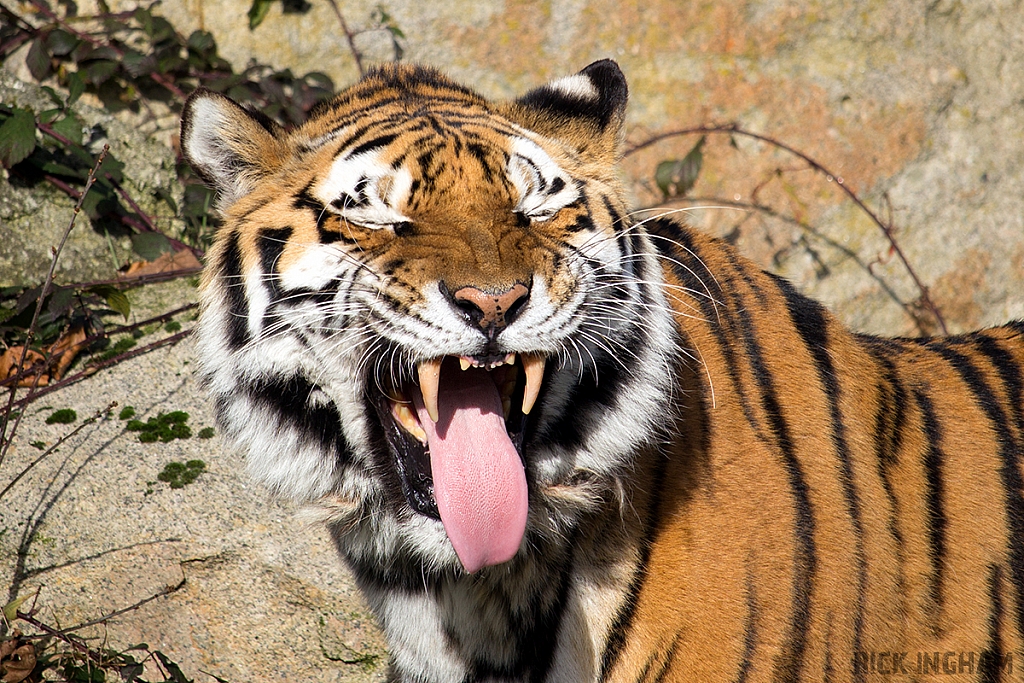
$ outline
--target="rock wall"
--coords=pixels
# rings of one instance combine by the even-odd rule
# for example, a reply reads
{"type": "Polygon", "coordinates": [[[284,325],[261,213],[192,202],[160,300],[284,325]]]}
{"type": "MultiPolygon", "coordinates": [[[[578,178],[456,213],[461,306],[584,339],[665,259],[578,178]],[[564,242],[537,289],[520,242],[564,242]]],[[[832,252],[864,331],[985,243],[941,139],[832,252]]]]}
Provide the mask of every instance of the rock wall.
{"type": "MultiPolygon", "coordinates": [[[[712,135],[705,146],[704,168],[689,205],[714,206],[690,212],[691,221],[737,242],[748,256],[794,280],[804,290],[828,302],[848,323],[864,331],[913,334],[918,330],[907,311],[920,294],[878,227],[837,188],[839,178],[895,229],[897,241],[954,331],[1024,316],[1024,53],[1024,17],[1019,0],[913,2],[894,0],[848,3],[837,0],[550,0],[531,2],[512,0],[388,0],[383,7],[404,34],[405,59],[433,64],[491,96],[506,97],[607,56],[618,60],[631,83],[629,142],[637,143],[663,131],[733,122],[807,153],[832,171],[833,182],[773,146],[736,136],[712,135]],[[769,208],[782,218],[749,209],[751,204],[769,208]]],[[[286,14],[276,2],[264,22],[251,32],[244,17],[248,4],[232,0],[164,0],[163,11],[184,29],[204,28],[213,32],[224,55],[240,66],[255,58],[300,72],[324,71],[341,87],[359,75],[331,3],[314,0],[307,12],[286,14]]],[[[693,135],[672,139],[627,157],[625,167],[641,207],[661,199],[650,182],[658,160],[682,157],[697,141],[693,135]]],[[[357,35],[354,41],[369,62],[393,57],[389,33],[379,30],[357,35]]],[[[337,4],[351,30],[372,26],[376,0],[343,0],[337,4]]]]}

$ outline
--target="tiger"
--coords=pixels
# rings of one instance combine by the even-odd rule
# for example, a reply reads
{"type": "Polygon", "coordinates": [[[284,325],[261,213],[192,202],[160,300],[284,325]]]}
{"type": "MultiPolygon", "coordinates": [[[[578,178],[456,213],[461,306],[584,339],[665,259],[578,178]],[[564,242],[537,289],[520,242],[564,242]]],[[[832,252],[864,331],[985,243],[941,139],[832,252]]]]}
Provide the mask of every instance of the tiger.
{"type": "Polygon", "coordinates": [[[866,681],[871,679],[1020,681],[1024,637],[1024,321],[944,338],[884,338],[851,332],[820,304],[673,214],[645,216],[630,211],[621,171],[628,86],[617,63],[605,59],[508,100],[488,99],[431,67],[383,64],[311,111],[307,121],[291,130],[213,90],[196,89],[184,104],[180,140],[184,159],[215,192],[221,223],[206,257],[196,338],[202,378],[226,438],[246,455],[250,476],[300,508],[315,510],[379,623],[389,648],[388,680],[413,683],[866,681]]]}

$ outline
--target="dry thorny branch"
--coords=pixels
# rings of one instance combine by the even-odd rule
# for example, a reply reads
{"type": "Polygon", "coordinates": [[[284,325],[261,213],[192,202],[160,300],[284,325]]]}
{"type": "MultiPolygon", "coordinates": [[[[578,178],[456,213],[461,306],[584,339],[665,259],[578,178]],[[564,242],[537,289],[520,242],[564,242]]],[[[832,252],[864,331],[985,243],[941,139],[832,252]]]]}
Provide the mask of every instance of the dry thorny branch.
{"type": "MultiPolygon", "coordinates": [[[[897,239],[890,210],[884,220],[863,201],[849,186],[840,175],[833,172],[819,161],[787,144],[770,136],[745,130],[736,123],[694,127],[669,131],[655,135],[629,147],[625,152],[626,156],[636,153],[646,148],[673,137],[698,135],[702,136],[691,154],[700,152],[704,136],[711,134],[748,137],[784,151],[799,159],[830,182],[834,180],[843,193],[878,227],[890,245],[890,251],[898,258],[920,293],[916,303],[931,315],[943,334],[948,334],[948,329],[940,310],[930,297],[928,287],[924,284],[907,258],[897,239]]],[[[749,203],[724,200],[726,205],[732,205],[773,215],[778,215],[775,210],[758,203],[755,196],[749,203]]],[[[912,304],[900,303],[913,320],[918,321],[918,315],[912,304]]],[[[888,196],[882,196],[883,207],[888,207],[888,196]]],[[[797,218],[793,221],[805,229],[806,225],[797,218]]],[[[714,202],[723,202],[718,197],[714,202]]]]}

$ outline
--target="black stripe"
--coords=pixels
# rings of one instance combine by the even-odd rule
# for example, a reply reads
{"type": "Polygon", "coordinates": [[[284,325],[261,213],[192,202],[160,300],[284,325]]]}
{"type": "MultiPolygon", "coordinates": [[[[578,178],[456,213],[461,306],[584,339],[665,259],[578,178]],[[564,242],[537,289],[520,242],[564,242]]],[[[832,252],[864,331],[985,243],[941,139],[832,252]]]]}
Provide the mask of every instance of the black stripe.
{"type": "Polygon", "coordinates": [[[272,229],[264,229],[260,231],[257,240],[264,283],[271,288],[272,299],[277,299],[281,292],[279,273],[277,264],[286,243],[290,239],[293,232],[291,227],[272,229]]]}
{"type": "Polygon", "coordinates": [[[297,210],[307,210],[313,213],[320,242],[324,244],[330,244],[341,240],[352,245],[356,240],[344,237],[339,230],[326,230],[326,222],[336,216],[327,211],[325,205],[311,193],[312,187],[312,181],[293,197],[292,207],[297,210]]]}
{"type": "Polygon", "coordinates": [[[318,388],[302,376],[295,375],[290,377],[272,377],[262,379],[248,386],[246,392],[252,402],[268,408],[278,415],[282,424],[296,429],[304,442],[312,442],[325,452],[337,458],[338,463],[347,462],[351,456],[349,447],[343,433],[340,414],[332,403],[311,403],[310,399],[318,388]]]}
{"type": "Polygon", "coordinates": [[[467,151],[476,158],[482,169],[487,184],[493,184],[494,180],[494,172],[489,157],[493,153],[481,144],[474,142],[469,142],[466,146],[467,151]]]}
{"type": "MultiPolygon", "coordinates": [[[[623,222],[620,213],[616,210],[608,196],[602,194],[601,198],[604,206],[609,215],[612,229],[617,232],[627,227],[623,222]]],[[[636,234],[639,232],[635,230],[632,233],[636,234]]]]}
{"type": "Polygon", "coordinates": [[[1016,440],[1018,452],[1024,451],[1024,380],[1020,363],[995,339],[983,333],[979,333],[974,339],[975,345],[979,352],[987,357],[998,374],[1005,387],[1009,401],[1008,406],[1012,412],[1017,434],[1016,440]]]}
{"type": "MultiPolygon", "coordinates": [[[[568,595],[570,583],[569,571],[563,571],[557,599],[543,611],[538,619],[533,619],[533,615],[521,615],[524,620],[518,626],[520,661],[517,668],[524,672],[528,670],[530,683],[541,683],[546,680],[554,657],[555,648],[559,641],[558,632],[568,595]]],[[[512,679],[522,678],[522,673],[517,673],[512,679]]],[[[571,559],[565,564],[566,568],[572,565],[571,559]]]]}
{"type": "Polygon", "coordinates": [[[759,613],[757,598],[750,558],[748,557],[745,589],[747,613],[744,625],[744,647],[739,669],[734,683],[744,683],[748,680],[753,663],[753,657],[756,649],[758,633],[757,624],[759,613]]]}
{"type": "Polygon", "coordinates": [[[914,394],[915,401],[922,415],[924,433],[927,440],[927,448],[923,461],[926,479],[925,492],[925,505],[928,515],[928,530],[929,552],[932,569],[929,590],[929,596],[934,608],[933,618],[933,630],[938,629],[938,621],[943,605],[944,566],[946,559],[946,532],[948,524],[945,512],[945,500],[943,470],[945,456],[941,448],[942,432],[930,398],[921,389],[915,389],[914,394]]]}
{"type": "Polygon", "coordinates": [[[593,220],[589,214],[581,214],[576,218],[575,222],[566,228],[568,231],[574,233],[584,231],[593,231],[596,227],[593,220]]]}
{"type": "Polygon", "coordinates": [[[777,395],[773,375],[767,366],[747,304],[726,288],[728,296],[732,301],[728,311],[735,317],[749,365],[760,390],[761,406],[766,415],[776,446],[788,476],[794,507],[794,533],[796,549],[793,560],[794,579],[792,589],[792,619],[790,632],[782,653],[776,664],[774,675],[777,680],[786,683],[800,681],[806,647],[817,560],[814,536],[816,524],[810,503],[808,486],[777,395]]]}
{"type": "MultiPolygon", "coordinates": [[[[661,239],[654,240],[659,253],[669,265],[686,290],[693,292],[703,292],[707,286],[697,273],[706,270],[706,266],[690,233],[670,221],[659,219],[645,224],[648,232],[661,239]]],[[[740,379],[739,362],[736,348],[732,341],[736,336],[727,311],[724,319],[720,318],[720,313],[711,297],[696,295],[690,298],[699,306],[708,331],[714,336],[726,364],[726,374],[742,408],[744,416],[758,438],[767,443],[767,438],[754,412],[740,379]]],[[[728,274],[722,273],[721,277],[728,285],[731,281],[728,274]]]]}
{"type": "Polygon", "coordinates": [[[312,195],[312,182],[303,188],[293,197],[292,208],[299,210],[305,209],[315,212],[319,212],[323,210],[324,206],[317,198],[312,195]]]}
{"type": "MultiPolygon", "coordinates": [[[[717,309],[711,301],[698,296],[692,297],[701,304],[708,330],[714,334],[728,365],[728,372],[747,419],[758,437],[779,453],[788,476],[793,499],[795,547],[793,562],[792,617],[790,633],[779,658],[774,676],[779,681],[798,681],[803,666],[817,564],[815,536],[816,525],[810,503],[808,486],[776,394],[775,381],[766,364],[749,311],[749,303],[739,295],[740,288],[732,277],[735,272],[749,287],[759,301],[764,301],[764,294],[749,267],[739,263],[733,253],[726,251],[724,255],[732,265],[731,272],[715,272],[728,304],[717,309]],[[736,345],[740,346],[759,389],[761,406],[767,418],[772,438],[768,437],[760,426],[742,389],[736,345]]],[[[644,224],[648,230],[679,246],[682,251],[673,251],[671,265],[681,280],[697,292],[702,291],[705,286],[695,274],[706,268],[687,230],[670,221],[658,220],[644,224]]]]}
{"type": "MultiPolygon", "coordinates": [[[[794,577],[792,588],[793,613],[790,632],[784,651],[777,661],[775,679],[782,681],[798,681],[803,666],[817,562],[814,536],[816,525],[810,503],[808,487],[777,397],[773,377],[766,365],[749,310],[749,305],[738,293],[740,289],[732,278],[732,272],[738,273],[760,301],[765,295],[751,273],[739,263],[731,252],[725,252],[733,268],[728,272],[715,273],[728,304],[720,309],[713,306],[713,302],[694,296],[701,303],[709,329],[715,334],[730,367],[729,372],[747,418],[758,437],[779,453],[788,476],[794,505],[794,531],[796,546],[793,563],[794,577]],[[760,426],[739,381],[738,360],[733,349],[737,342],[741,343],[752,374],[759,387],[761,406],[766,415],[773,439],[769,439],[760,426]],[[726,323],[724,328],[715,321],[721,318],[726,323]]],[[[673,233],[669,238],[685,249],[675,257],[685,268],[674,266],[684,282],[693,280],[698,269],[705,267],[686,231],[669,223],[673,233]]],[[[704,288],[701,282],[696,292],[704,288]]]]}
{"type": "Polygon", "coordinates": [[[655,471],[651,479],[654,483],[648,502],[644,523],[644,528],[640,543],[640,557],[626,593],[626,597],[617,614],[609,635],[602,657],[599,681],[606,681],[624,646],[635,615],[640,591],[647,579],[647,570],[654,541],[659,531],[658,516],[664,492],[664,476],[669,458],[656,458],[655,471]]]}
{"type": "Polygon", "coordinates": [[[242,274],[242,260],[237,231],[232,233],[228,236],[220,266],[220,271],[217,276],[223,283],[228,304],[228,345],[233,349],[238,349],[245,345],[250,339],[248,328],[248,319],[249,309],[244,280],[242,274]]]}
{"type": "Polygon", "coordinates": [[[976,402],[985,413],[993,427],[1001,461],[999,472],[1006,499],[1006,514],[1009,534],[1008,545],[1010,576],[1016,598],[1015,616],[1019,632],[1024,633],[1024,500],[1022,496],[1023,483],[1019,463],[1024,456],[1021,447],[1017,445],[1006,414],[982,374],[965,356],[954,351],[948,344],[935,343],[928,345],[940,354],[956,369],[967,386],[974,395],[976,402]]]}
{"type": "Polygon", "coordinates": [[[888,530],[893,539],[898,568],[897,581],[897,592],[900,597],[901,604],[905,604],[905,579],[906,573],[903,535],[899,523],[900,510],[892,479],[892,470],[899,462],[899,455],[903,445],[903,434],[907,426],[907,391],[898,375],[894,361],[886,353],[886,347],[873,343],[873,338],[860,336],[856,339],[878,364],[876,391],[878,398],[875,419],[874,438],[877,471],[885,492],[889,508],[887,524],[888,530]]]}
{"type": "Polygon", "coordinates": [[[980,655],[978,669],[980,683],[1001,683],[1001,666],[1005,653],[1001,631],[1004,610],[1002,595],[1002,568],[998,565],[991,565],[989,569],[989,596],[991,607],[989,619],[989,638],[986,650],[980,655]]]}
{"type": "MultiPolygon", "coordinates": [[[[615,358],[606,351],[594,348],[590,350],[594,358],[594,369],[591,373],[585,367],[581,379],[571,387],[567,403],[570,407],[556,420],[537,432],[538,443],[553,443],[568,450],[580,449],[586,440],[590,422],[596,412],[599,416],[614,406],[622,392],[622,386],[635,375],[634,369],[641,361],[637,353],[615,358]]],[[[622,348],[639,349],[648,343],[642,336],[647,331],[633,329],[615,339],[615,345],[622,348]]],[[[539,402],[544,403],[543,387],[539,402]]]]}
{"type": "Polygon", "coordinates": [[[662,683],[669,672],[679,647],[682,633],[677,633],[669,650],[660,670],[651,683],[662,683]]]}
{"type": "MultiPolygon", "coordinates": [[[[839,471],[846,507],[855,534],[855,545],[854,554],[857,567],[857,608],[854,616],[853,651],[861,651],[867,583],[867,569],[864,542],[864,533],[860,499],[856,487],[851,455],[846,435],[846,429],[840,405],[841,388],[829,351],[828,322],[824,309],[819,303],[797,293],[790,283],[776,276],[772,276],[786,301],[789,313],[796,329],[813,360],[819,380],[825,392],[829,407],[833,450],[839,462],[839,471]]],[[[863,680],[863,673],[859,671],[854,680],[863,680]]]]}
{"type": "Polygon", "coordinates": [[[352,157],[391,144],[397,138],[397,134],[388,134],[372,139],[359,145],[345,156],[352,157]]]}

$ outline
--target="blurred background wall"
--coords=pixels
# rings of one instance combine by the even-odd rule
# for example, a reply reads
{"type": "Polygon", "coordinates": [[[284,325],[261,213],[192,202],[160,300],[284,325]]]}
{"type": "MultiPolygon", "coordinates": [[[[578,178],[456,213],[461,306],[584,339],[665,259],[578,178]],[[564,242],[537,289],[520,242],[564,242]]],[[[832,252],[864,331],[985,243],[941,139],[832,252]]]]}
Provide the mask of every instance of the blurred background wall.
{"type": "MultiPolygon", "coordinates": [[[[1021,2],[993,0],[973,2],[892,0],[851,3],[834,0],[440,0],[339,0],[338,7],[351,33],[378,24],[381,9],[402,35],[403,59],[435,65],[491,97],[507,97],[602,58],[617,59],[632,87],[627,142],[635,144],[664,131],[731,123],[782,142],[813,157],[836,175],[832,182],[787,152],[739,135],[713,134],[703,148],[703,167],[689,200],[672,206],[718,206],[689,212],[691,222],[737,243],[747,256],[793,279],[802,289],[824,299],[857,329],[911,334],[919,331],[908,311],[921,295],[878,227],[836,188],[838,177],[894,228],[895,238],[954,331],[1024,315],[1024,14],[1021,2]]],[[[298,71],[323,71],[341,88],[359,74],[334,7],[326,0],[312,0],[305,9],[273,1],[263,22],[250,31],[240,0],[165,0],[162,11],[184,31],[201,27],[214,33],[222,54],[239,67],[254,58],[298,71]]],[[[682,158],[699,139],[693,135],[672,138],[627,157],[625,167],[639,207],[656,204],[662,196],[652,178],[659,161],[682,158]]],[[[368,62],[393,58],[392,32],[378,30],[357,34],[353,40],[368,62]]]]}

